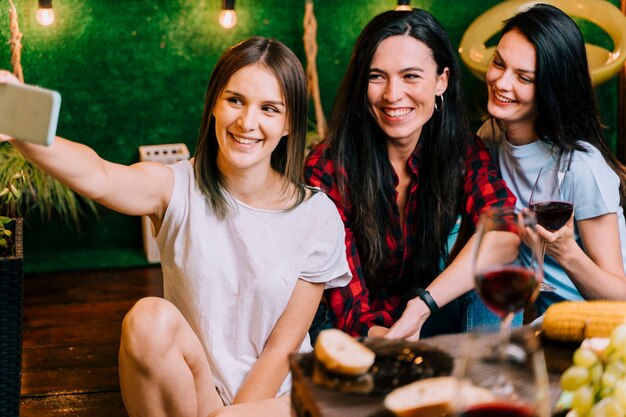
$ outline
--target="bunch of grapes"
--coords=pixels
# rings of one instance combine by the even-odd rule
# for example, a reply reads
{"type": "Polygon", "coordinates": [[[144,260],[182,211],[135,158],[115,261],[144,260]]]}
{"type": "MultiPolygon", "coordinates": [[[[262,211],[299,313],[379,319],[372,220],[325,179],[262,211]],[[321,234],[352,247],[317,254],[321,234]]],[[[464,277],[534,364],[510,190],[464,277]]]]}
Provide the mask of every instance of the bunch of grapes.
{"type": "Polygon", "coordinates": [[[626,417],[626,324],[622,324],[614,329],[611,334],[608,345],[600,352],[592,349],[584,344],[574,352],[573,363],[563,374],[560,381],[562,390],[572,393],[571,402],[571,411],[567,417],[626,417]]]}

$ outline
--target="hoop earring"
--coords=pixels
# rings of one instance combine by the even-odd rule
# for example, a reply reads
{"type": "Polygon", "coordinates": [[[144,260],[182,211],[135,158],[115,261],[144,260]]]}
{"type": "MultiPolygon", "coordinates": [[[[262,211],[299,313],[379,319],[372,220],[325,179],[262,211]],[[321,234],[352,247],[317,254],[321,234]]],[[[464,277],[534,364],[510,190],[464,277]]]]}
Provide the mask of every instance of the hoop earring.
{"type": "Polygon", "coordinates": [[[444,100],[443,95],[436,95],[435,98],[434,103],[434,107],[435,111],[440,112],[442,112],[444,109],[444,100]],[[441,101],[441,104],[439,105],[438,106],[437,99],[438,97],[441,101]]]}

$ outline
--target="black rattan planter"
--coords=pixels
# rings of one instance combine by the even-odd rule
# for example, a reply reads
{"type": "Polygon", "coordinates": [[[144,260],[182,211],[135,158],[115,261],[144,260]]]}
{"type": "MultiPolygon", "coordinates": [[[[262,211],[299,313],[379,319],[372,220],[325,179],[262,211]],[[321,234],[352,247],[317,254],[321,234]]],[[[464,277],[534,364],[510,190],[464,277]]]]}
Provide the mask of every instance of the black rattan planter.
{"type": "Polygon", "coordinates": [[[19,417],[21,381],[22,337],[23,289],[23,268],[22,219],[16,219],[12,224],[11,228],[14,233],[14,240],[16,248],[16,256],[0,258],[0,417],[19,417]]]}

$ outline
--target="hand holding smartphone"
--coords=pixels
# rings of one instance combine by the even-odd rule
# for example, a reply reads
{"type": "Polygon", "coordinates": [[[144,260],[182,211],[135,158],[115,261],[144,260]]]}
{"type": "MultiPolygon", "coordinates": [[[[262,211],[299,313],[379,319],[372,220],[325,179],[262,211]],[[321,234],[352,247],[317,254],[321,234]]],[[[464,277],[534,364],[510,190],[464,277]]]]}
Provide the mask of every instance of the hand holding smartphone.
{"type": "Polygon", "coordinates": [[[60,94],[56,91],[25,84],[19,84],[8,82],[0,85],[0,133],[7,135],[15,139],[35,143],[41,145],[48,146],[53,142],[56,132],[61,99],[60,94]]]}

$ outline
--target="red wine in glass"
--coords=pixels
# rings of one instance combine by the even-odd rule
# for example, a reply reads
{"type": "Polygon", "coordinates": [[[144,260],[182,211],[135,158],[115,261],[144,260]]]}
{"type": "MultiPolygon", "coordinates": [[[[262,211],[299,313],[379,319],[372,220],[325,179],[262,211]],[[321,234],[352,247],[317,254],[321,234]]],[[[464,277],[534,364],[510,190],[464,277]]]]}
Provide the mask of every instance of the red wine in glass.
{"type": "Polygon", "coordinates": [[[461,413],[459,417],[532,417],[535,415],[530,407],[506,402],[491,402],[489,403],[481,404],[470,408],[461,413]]]}
{"type": "Polygon", "coordinates": [[[505,361],[494,361],[494,345],[493,336],[484,332],[472,332],[463,339],[463,355],[455,372],[460,381],[457,385],[458,392],[451,404],[455,417],[551,417],[552,401],[550,394],[550,383],[541,343],[541,335],[532,328],[526,326],[516,330],[516,336],[506,344],[505,352],[515,352],[515,360],[510,354],[505,361]],[[468,395],[464,387],[473,385],[492,394],[488,397],[468,395]],[[509,390],[503,392],[498,382],[503,375],[509,375],[511,385],[509,390]],[[514,368],[508,365],[512,361],[517,363],[514,368]]]}
{"type": "MultiPolygon", "coordinates": [[[[538,224],[542,226],[547,230],[551,232],[555,232],[563,227],[571,217],[573,211],[574,197],[574,174],[570,171],[560,171],[557,169],[550,169],[544,170],[542,167],[533,186],[529,200],[529,207],[535,215],[538,224]]],[[[541,291],[556,291],[555,287],[543,281],[541,291]]],[[[545,242],[544,240],[541,256],[543,258],[545,251],[545,242]]]]}
{"type": "Polygon", "coordinates": [[[571,216],[573,209],[573,205],[571,202],[557,201],[545,201],[541,202],[530,203],[530,209],[534,212],[538,224],[550,231],[556,231],[565,225],[571,216]]]}
{"type": "Polygon", "coordinates": [[[531,210],[516,212],[513,207],[490,207],[481,214],[477,229],[477,237],[474,243],[473,264],[473,273],[476,292],[486,306],[499,315],[501,321],[499,342],[493,346],[497,351],[499,360],[494,362],[500,372],[487,375],[483,373],[481,386],[490,388],[491,392],[500,397],[507,397],[515,392],[515,385],[507,370],[508,355],[507,350],[511,342],[511,325],[515,312],[521,311],[526,304],[534,301],[539,291],[539,286],[543,277],[543,259],[540,255],[541,241],[537,233],[535,216],[531,210]],[[519,254],[522,247],[527,247],[531,254],[530,261],[523,264],[519,254]]]}
{"type": "Polygon", "coordinates": [[[518,265],[506,265],[492,268],[476,275],[476,288],[483,302],[495,313],[503,318],[510,313],[519,311],[535,299],[538,293],[539,285],[535,271],[518,265]]]}

